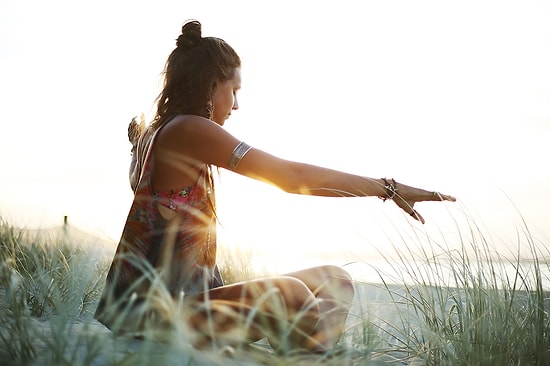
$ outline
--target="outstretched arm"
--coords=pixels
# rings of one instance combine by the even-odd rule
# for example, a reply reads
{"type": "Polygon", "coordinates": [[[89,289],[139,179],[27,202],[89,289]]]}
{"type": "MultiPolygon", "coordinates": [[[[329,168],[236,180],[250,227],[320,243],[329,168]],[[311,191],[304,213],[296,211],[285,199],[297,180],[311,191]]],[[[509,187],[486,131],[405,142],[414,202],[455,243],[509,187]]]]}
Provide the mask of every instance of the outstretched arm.
{"type": "Polygon", "coordinates": [[[424,218],[413,208],[417,202],[428,201],[457,201],[453,196],[410,186],[405,184],[396,182],[392,179],[377,178],[371,178],[325,168],[313,165],[282,160],[256,149],[252,149],[242,160],[238,167],[237,172],[275,185],[288,192],[321,196],[346,197],[376,196],[382,199],[392,199],[396,204],[413,218],[424,224],[424,218]]]}
{"type": "Polygon", "coordinates": [[[214,122],[206,119],[194,116],[182,116],[173,121],[166,126],[158,137],[168,158],[176,153],[199,162],[214,165],[231,170],[248,177],[271,184],[289,193],[335,197],[355,197],[374,196],[393,199],[396,204],[415,219],[423,223],[424,219],[414,209],[415,203],[423,201],[456,201],[452,196],[409,186],[405,184],[386,180],[367,177],[309,164],[282,159],[259,149],[251,148],[242,158],[236,167],[230,163],[233,152],[240,141],[214,122]]]}

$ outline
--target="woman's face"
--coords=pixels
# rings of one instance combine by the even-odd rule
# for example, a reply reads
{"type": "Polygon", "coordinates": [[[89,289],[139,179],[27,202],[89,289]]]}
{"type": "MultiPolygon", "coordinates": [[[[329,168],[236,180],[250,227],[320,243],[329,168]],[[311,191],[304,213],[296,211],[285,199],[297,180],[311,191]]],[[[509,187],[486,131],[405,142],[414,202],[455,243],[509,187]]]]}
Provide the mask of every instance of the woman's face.
{"type": "Polygon", "coordinates": [[[236,68],[234,72],[233,78],[222,82],[217,81],[216,90],[213,99],[213,103],[212,120],[222,126],[229,117],[232,111],[239,109],[237,98],[237,94],[241,87],[241,73],[240,68],[236,68]]]}

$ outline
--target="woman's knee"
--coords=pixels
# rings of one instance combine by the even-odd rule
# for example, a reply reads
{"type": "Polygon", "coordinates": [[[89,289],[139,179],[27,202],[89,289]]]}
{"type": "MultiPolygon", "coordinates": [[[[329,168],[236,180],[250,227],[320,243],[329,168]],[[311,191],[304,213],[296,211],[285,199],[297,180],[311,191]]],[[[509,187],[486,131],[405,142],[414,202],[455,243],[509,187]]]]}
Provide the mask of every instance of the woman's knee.
{"type": "Polygon", "coordinates": [[[286,305],[289,306],[297,311],[303,310],[309,308],[316,308],[317,304],[317,300],[315,296],[308,286],[304,282],[297,278],[285,276],[283,276],[276,279],[276,287],[283,297],[284,297],[286,305]]]}
{"type": "Polygon", "coordinates": [[[353,298],[355,292],[352,277],[347,271],[340,267],[332,265],[327,265],[323,267],[327,279],[335,284],[340,290],[340,292],[345,293],[346,297],[350,297],[353,298]]]}
{"type": "Polygon", "coordinates": [[[268,334],[269,341],[274,348],[279,349],[291,349],[303,345],[309,338],[313,332],[321,317],[321,308],[318,300],[306,284],[298,278],[282,276],[275,279],[276,283],[275,285],[284,301],[285,307],[280,315],[277,311],[272,312],[279,320],[271,326],[271,334],[268,334]]]}
{"type": "Polygon", "coordinates": [[[288,276],[296,277],[308,285],[311,290],[317,295],[324,294],[323,296],[337,297],[346,302],[351,302],[355,292],[351,275],[347,271],[340,267],[333,265],[324,265],[288,274],[288,276]]]}
{"type": "Polygon", "coordinates": [[[351,283],[352,279],[351,275],[345,270],[341,267],[334,265],[325,265],[318,267],[322,273],[324,273],[326,277],[330,278],[338,281],[349,282],[351,283]]]}

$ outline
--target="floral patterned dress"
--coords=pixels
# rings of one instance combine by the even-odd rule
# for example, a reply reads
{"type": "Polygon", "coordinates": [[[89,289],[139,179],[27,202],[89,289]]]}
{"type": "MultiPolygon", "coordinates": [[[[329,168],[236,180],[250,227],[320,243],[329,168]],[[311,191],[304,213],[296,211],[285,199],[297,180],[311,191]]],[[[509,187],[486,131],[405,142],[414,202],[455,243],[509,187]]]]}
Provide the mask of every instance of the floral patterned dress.
{"type": "Polygon", "coordinates": [[[132,304],[141,304],[146,297],[152,281],[160,279],[172,296],[191,294],[224,285],[216,265],[216,229],[215,200],[213,188],[212,169],[207,165],[203,165],[198,179],[193,186],[164,191],[153,191],[151,184],[151,165],[150,152],[154,143],[153,135],[144,163],[143,173],[135,192],[134,199],[119,243],[107,277],[105,286],[96,313],[96,318],[110,328],[118,314],[132,304]],[[160,214],[159,205],[167,208],[175,213],[174,217],[167,220],[160,214]]]}

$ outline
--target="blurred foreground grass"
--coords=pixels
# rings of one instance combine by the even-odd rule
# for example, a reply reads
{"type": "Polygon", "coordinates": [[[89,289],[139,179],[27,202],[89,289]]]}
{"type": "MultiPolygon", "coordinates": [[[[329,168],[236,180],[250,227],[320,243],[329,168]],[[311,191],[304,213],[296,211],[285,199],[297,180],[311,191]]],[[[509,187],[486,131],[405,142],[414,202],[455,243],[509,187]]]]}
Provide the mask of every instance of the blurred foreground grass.
{"type": "MultiPolygon", "coordinates": [[[[53,230],[30,230],[14,227],[0,218],[0,359],[4,365],[236,365],[368,365],[391,364],[437,365],[550,365],[549,301],[543,283],[548,264],[539,262],[540,250],[527,234],[521,240],[521,245],[530,248],[535,259],[526,267],[520,260],[503,262],[487,255],[489,245],[483,235],[475,230],[462,237],[462,246],[474,248],[474,255],[467,255],[465,251],[449,251],[434,257],[426,249],[422,258],[401,252],[398,260],[388,259],[400,275],[389,283],[387,274],[381,273],[379,284],[356,282],[356,299],[348,319],[348,326],[336,350],[323,356],[295,355],[275,355],[265,343],[253,348],[244,346],[240,349],[216,348],[200,351],[193,348],[181,336],[164,343],[115,336],[92,318],[113,253],[113,244],[66,226],[53,230]],[[512,275],[501,267],[503,263],[516,269],[512,275]],[[416,269],[427,265],[431,271],[421,273],[416,269]]],[[[246,253],[222,252],[221,270],[228,283],[256,277],[246,253]]]]}

